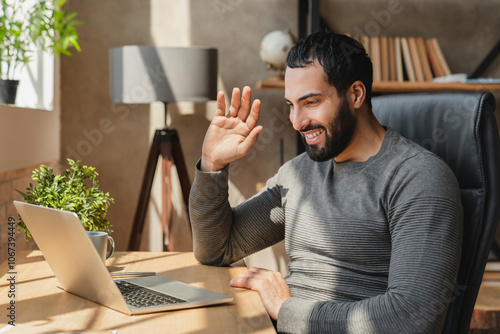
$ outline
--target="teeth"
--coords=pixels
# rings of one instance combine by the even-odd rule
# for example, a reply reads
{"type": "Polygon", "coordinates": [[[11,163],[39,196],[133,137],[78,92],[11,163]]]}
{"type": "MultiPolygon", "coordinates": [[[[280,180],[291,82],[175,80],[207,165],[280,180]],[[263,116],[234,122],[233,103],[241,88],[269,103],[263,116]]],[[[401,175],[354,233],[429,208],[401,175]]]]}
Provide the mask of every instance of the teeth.
{"type": "Polygon", "coordinates": [[[319,130],[311,133],[305,134],[304,135],[307,139],[311,139],[316,137],[320,135],[323,131],[324,130],[319,130]]]}

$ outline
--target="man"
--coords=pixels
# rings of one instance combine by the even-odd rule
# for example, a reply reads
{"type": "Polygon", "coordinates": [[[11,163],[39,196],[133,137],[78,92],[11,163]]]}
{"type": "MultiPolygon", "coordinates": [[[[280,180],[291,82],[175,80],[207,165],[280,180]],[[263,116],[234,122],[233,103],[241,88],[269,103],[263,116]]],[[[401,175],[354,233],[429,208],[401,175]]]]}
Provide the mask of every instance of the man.
{"type": "Polygon", "coordinates": [[[257,290],[271,318],[275,320],[278,332],[315,333],[440,333],[453,290],[461,253],[462,211],[458,184],[452,172],[440,158],[399,135],[390,128],[381,126],[371,111],[372,64],[361,45],[349,37],[320,31],[300,41],[288,53],[285,80],[285,100],[290,108],[290,122],[303,137],[308,151],[283,165],[262,191],[237,207],[231,208],[227,198],[228,164],[246,154],[256,140],[262,127],[256,125],[261,103],[257,100],[251,104],[250,88],[234,89],[227,116],[223,93],[219,93],[216,113],[206,135],[191,194],[190,207],[195,257],[204,264],[226,265],[283,239],[290,259],[288,277],[264,269],[252,268],[230,282],[232,286],[257,290]]]}

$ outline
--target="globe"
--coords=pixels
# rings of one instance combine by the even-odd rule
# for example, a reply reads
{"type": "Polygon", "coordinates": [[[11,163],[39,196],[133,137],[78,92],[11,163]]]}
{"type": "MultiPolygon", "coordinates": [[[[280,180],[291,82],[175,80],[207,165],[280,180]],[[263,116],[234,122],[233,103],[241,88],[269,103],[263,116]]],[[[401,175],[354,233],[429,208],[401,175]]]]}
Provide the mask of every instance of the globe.
{"type": "Polygon", "coordinates": [[[291,47],[295,44],[297,40],[290,31],[286,30],[277,30],[269,33],[264,37],[261,43],[260,50],[260,57],[262,61],[266,64],[268,68],[277,71],[281,74],[284,70],[285,63],[287,54],[291,47]]]}

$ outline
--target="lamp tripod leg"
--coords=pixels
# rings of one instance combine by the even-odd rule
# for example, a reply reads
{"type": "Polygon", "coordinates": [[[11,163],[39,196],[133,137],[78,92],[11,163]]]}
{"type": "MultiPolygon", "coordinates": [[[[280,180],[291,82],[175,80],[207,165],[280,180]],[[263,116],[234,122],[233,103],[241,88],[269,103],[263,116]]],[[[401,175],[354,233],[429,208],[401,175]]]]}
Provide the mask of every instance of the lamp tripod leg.
{"type": "Polygon", "coordinates": [[[171,177],[172,173],[171,168],[175,166],[180,184],[189,226],[191,233],[191,226],[189,222],[189,214],[188,207],[190,187],[190,183],[181,147],[177,134],[170,137],[170,141],[162,142],[161,144],[160,152],[166,157],[164,166],[163,179],[163,205],[164,211],[162,215],[164,218],[162,221],[164,225],[164,240],[167,233],[168,235],[168,246],[164,246],[164,250],[172,251],[174,248],[174,237],[173,214],[171,177]]]}
{"type": "Polygon", "coordinates": [[[160,153],[161,134],[158,129],[155,133],[149,154],[144,175],[133,224],[128,246],[128,251],[135,251],[139,249],[141,239],[146,215],[150,197],[156,167],[160,153]]]}
{"type": "MultiPolygon", "coordinates": [[[[186,211],[187,216],[189,221],[189,198],[191,185],[187,171],[183,154],[180,144],[181,143],[177,140],[172,143],[173,152],[172,150],[173,156],[173,160],[176,167],[179,179],[186,211]]],[[[191,228],[191,224],[189,223],[189,227],[191,232],[192,232],[191,228]]]]}
{"type": "Polygon", "coordinates": [[[164,156],[162,160],[162,215],[161,222],[162,220],[163,240],[163,250],[172,251],[174,247],[173,232],[172,227],[173,229],[173,212],[172,197],[171,174],[171,170],[173,163],[170,156],[166,157],[164,156]]]}
{"type": "MultiPolygon", "coordinates": [[[[190,183],[180,144],[176,130],[167,128],[160,130],[156,130],[149,154],[138,203],[128,247],[128,251],[135,251],[139,249],[141,240],[155,172],[159,157],[162,156],[162,218],[163,240],[168,237],[168,246],[163,245],[164,250],[173,250],[174,243],[172,193],[171,178],[171,170],[173,165],[175,165],[179,179],[188,220],[189,221],[188,205],[190,188],[190,183]]],[[[191,232],[191,225],[189,225],[191,232]]]]}

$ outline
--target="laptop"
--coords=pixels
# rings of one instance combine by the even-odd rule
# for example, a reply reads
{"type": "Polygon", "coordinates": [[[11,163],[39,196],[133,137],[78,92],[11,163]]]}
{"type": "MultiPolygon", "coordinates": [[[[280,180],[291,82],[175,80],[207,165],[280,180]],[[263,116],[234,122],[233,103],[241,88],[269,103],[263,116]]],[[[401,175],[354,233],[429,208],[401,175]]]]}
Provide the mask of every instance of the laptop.
{"type": "Polygon", "coordinates": [[[39,206],[18,201],[14,201],[15,206],[60,284],[63,290],[128,315],[142,314],[197,307],[231,302],[233,298],[229,296],[157,275],[114,280],[99,255],[86,232],[76,213],[39,206]]]}

